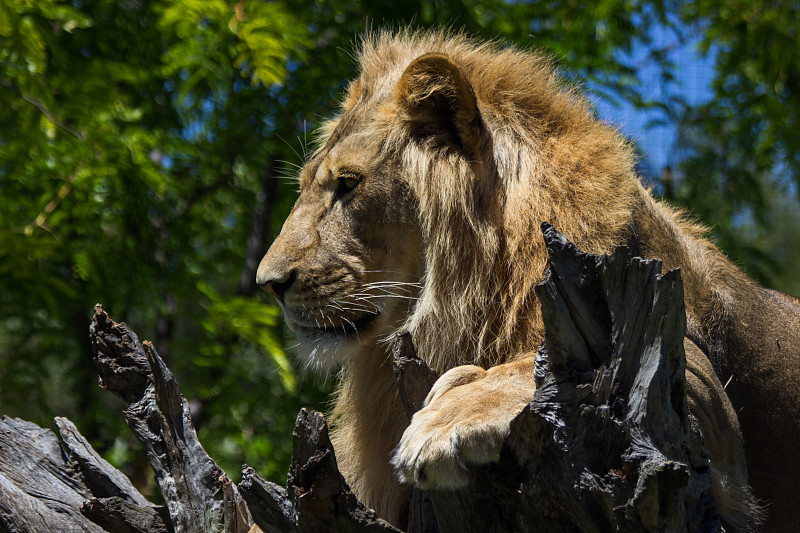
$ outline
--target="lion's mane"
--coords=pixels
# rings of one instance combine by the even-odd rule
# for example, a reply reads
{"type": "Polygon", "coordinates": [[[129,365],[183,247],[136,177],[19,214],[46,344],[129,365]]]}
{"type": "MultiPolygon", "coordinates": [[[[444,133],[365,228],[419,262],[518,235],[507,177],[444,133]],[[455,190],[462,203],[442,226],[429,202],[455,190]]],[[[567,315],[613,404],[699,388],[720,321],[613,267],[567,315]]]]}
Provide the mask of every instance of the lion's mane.
{"type": "MultiPolygon", "coordinates": [[[[390,95],[410,62],[426,53],[444,53],[463,69],[475,93],[489,139],[483,147],[486,165],[457,156],[411,134],[403,124],[406,119],[391,102],[384,103],[368,127],[387,143],[387,149],[401,155],[409,175],[396,178],[408,180],[418,200],[427,267],[423,293],[407,325],[420,351],[429,354],[429,362],[440,371],[465,362],[489,366],[508,360],[509,354],[535,349],[544,331],[533,287],[540,282],[548,260],[538,226],[547,220],[585,250],[601,254],[632,237],[636,212],[652,211],[653,224],[670,228],[668,238],[702,250],[698,275],[705,279],[720,274],[744,278],[704,237],[706,229],[667,206],[653,202],[636,177],[634,149],[616,129],[596,119],[588,101],[559,77],[551,61],[538,53],[473,40],[463,35],[439,31],[416,33],[407,31],[372,34],[363,38],[358,56],[360,76],[350,85],[339,116],[323,128],[322,143],[327,142],[345,113],[390,95]]],[[[704,304],[723,308],[726,298],[712,283],[702,283],[704,304]]],[[[684,256],[675,245],[668,247],[673,254],[684,256]]]]}

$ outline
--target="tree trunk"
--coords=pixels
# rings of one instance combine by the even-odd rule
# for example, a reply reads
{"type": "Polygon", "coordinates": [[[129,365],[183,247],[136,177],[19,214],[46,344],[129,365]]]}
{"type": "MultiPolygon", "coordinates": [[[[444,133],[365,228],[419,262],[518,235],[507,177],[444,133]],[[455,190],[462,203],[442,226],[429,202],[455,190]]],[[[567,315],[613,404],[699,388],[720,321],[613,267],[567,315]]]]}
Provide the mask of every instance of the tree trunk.
{"type": "MultiPolygon", "coordinates": [[[[537,354],[537,387],[533,400],[513,422],[498,463],[473,469],[468,487],[458,491],[433,491],[429,494],[439,531],[592,531],[720,531],[720,522],[710,490],[710,473],[700,434],[688,412],[685,385],[685,317],[682,283],[678,270],[660,275],[661,261],[633,258],[623,246],[612,255],[598,258],[580,251],[549,225],[543,225],[551,266],[537,291],[543,310],[546,330],[545,341],[537,354]]],[[[410,531],[430,530],[428,525],[411,523],[410,531]]]]}

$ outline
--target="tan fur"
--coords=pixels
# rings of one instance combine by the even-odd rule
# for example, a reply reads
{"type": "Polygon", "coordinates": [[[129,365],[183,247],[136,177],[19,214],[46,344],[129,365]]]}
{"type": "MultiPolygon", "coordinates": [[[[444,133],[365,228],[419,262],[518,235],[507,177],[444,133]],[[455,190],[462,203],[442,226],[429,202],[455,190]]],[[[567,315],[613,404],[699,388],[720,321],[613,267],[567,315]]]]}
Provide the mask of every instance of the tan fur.
{"type": "MultiPolygon", "coordinates": [[[[391,522],[402,524],[407,487],[397,483],[390,460],[406,480],[437,487],[447,486],[467,464],[491,460],[513,414],[532,396],[530,353],[542,341],[543,323],[533,288],[541,280],[547,260],[539,228],[541,221],[550,222],[581,248],[599,255],[627,242],[641,256],[663,258],[666,268],[682,268],[689,328],[687,378],[689,396],[714,463],[715,495],[729,524],[744,528],[752,518],[738,419],[710,363],[733,380],[737,410],[752,404],[752,422],[743,426],[750,464],[756,464],[785,493],[800,476],[800,463],[785,452],[786,440],[798,436],[799,394],[785,391],[788,382],[800,386],[799,351],[800,305],[771,296],[748,279],[703,237],[704,229],[648,195],[635,175],[632,149],[616,131],[595,119],[584,99],[557,79],[550,63],[536,54],[472,41],[459,35],[399,32],[365,37],[359,56],[360,76],[351,83],[339,116],[323,128],[321,146],[300,175],[301,194],[282,231],[260,265],[257,281],[280,296],[289,324],[298,334],[301,355],[311,367],[330,368],[341,363],[341,382],[333,411],[333,439],[342,471],[359,497],[391,522]],[[386,341],[400,326],[410,329],[419,354],[444,375],[410,426],[398,399],[386,341]],[[746,334],[755,322],[781,317],[776,306],[786,308],[785,322],[765,328],[770,336],[782,335],[785,348],[779,354],[746,334]],[[770,415],[769,439],[758,437],[758,414],[771,411],[777,401],[780,408],[770,415]],[[789,470],[771,468],[764,454],[781,452],[789,470]],[[766,362],[755,371],[747,367],[752,356],[766,362]],[[768,376],[766,368],[783,369],[785,376],[768,376]],[[483,412],[468,424],[459,416],[483,412]]],[[[767,487],[757,497],[793,499],[767,487]]]]}

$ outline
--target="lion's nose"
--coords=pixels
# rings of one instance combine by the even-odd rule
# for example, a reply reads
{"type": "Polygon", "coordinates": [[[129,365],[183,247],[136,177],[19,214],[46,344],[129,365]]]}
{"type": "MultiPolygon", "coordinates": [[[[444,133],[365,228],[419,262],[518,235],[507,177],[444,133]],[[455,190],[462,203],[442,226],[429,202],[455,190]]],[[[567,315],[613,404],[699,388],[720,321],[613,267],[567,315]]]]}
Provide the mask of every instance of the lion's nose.
{"type": "Polygon", "coordinates": [[[285,293],[297,279],[296,271],[292,270],[284,273],[278,273],[266,271],[259,269],[256,280],[257,284],[265,291],[275,296],[279,301],[283,302],[285,293]]]}

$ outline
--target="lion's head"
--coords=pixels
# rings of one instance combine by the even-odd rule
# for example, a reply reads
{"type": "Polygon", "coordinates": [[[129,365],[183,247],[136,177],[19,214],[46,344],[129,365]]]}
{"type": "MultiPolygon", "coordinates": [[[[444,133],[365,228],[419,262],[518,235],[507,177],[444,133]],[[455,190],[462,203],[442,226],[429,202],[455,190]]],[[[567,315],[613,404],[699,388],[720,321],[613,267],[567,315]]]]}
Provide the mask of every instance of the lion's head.
{"type": "Polygon", "coordinates": [[[324,369],[353,356],[367,346],[371,346],[403,323],[418,293],[422,270],[420,255],[421,239],[416,217],[416,200],[406,182],[395,178],[401,164],[382,150],[380,140],[360,129],[367,117],[359,117],[336,131],[336,142],[331,142],[305,166],[300,176],[301,193],[280,234],[262,261],[258,271],[258,283],[276,295],[283,308],[286,322],[298,337],[300,354],[310,366],[324,369]]]}
{"type": "Polygon", "coordinates": [[[383,34],[365,39],[360,54],[361,75],[350,84],[340,114],[323,129],[321,146],[300,173],[300,196],[282,231],[258,267],[258,283],[276,295],[283,306],[287,323],[297,334],[301,354],[311,366],[326,367],[369,351],[401,326],[410,329],[417,345],[439,370],[464,362],[497,363],[510,351],[535,348],[542,336],[533,289],[545,267],[546,255],[536,234],[542,220],[550,221],[587,250],[601,253],[619,240],[626,227],[635,180],[630,150],[615,131],[594,120],[585,101],[556,80],[550,63],[537,55],[436,32],[424,34],[383,34]]]}

